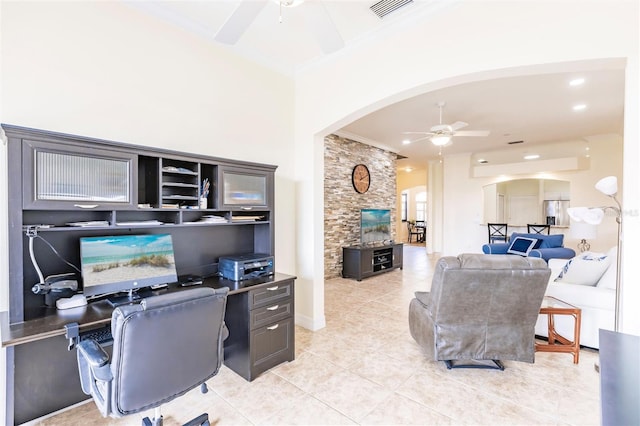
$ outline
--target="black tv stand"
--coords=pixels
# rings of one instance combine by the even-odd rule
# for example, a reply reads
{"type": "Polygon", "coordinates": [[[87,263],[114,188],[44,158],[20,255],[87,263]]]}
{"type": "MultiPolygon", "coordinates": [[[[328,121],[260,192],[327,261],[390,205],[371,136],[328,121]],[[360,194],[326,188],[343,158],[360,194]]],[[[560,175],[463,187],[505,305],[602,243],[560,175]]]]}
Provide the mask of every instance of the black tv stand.
{"type": "Polygon", "coordinates": [[[354,278],[360,281],[364,278],[393,270],[397,268],[403,269],[403,258],[402,253],[403,247],[403,243],[392,243],[367,246],[360,245],[356,246],[343,247],[343,267],[342,276],[345,278],[354,278]]]}

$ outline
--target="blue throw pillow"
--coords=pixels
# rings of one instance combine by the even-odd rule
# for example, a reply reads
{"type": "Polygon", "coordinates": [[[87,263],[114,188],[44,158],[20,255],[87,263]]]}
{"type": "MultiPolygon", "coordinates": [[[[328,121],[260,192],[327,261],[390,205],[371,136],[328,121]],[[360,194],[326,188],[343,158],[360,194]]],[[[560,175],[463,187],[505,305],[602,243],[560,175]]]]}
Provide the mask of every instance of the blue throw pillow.
{"type": "Polygon", "coordinates": [[[506,253],[519,255],[524,256],[528,256],[529,252],[534,248],[538,241],[537,239],[531,238],[520,237],[516,237],[511,243],[506,253]]]}

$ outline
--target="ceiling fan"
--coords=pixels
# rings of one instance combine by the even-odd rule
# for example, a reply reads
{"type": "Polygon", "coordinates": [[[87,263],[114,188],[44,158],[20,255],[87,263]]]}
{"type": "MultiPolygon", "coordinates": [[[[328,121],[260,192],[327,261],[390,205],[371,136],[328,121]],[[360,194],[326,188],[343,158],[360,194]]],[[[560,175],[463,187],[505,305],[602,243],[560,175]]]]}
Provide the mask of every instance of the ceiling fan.
{"type": "Polygon", "coordinates": [[[439,124],[431,127],[429,131],[411,132],[403,132],[403,134],[410,134],[425,135],[410,142],[420,141],[428,138],[435,146],[443,146],[449,144],[454,136],[473,137],[487,137],[491,132],[487,130],[470,130],[462,131],[458,129],[468,126],[468,123],[461,121],[457,121],[452,124],[444,124],[442,120],[443,109],[445,105],[445,102],[440,102],[436,104],[439,108],[440,112],[440,119],[439,124]]]}
{"type": "MultiPolygon", "coordinates": [[[[307,25],[314,35],[322,50],[326,54],[332,53],[344,47],[344,42],[335,24],[324,5],[322,1],[288,0],[271,0],[280,6],[280,22],[282,22],[282,9],[300,6],[307,25]]],[[[213,38],[219,42],[232,45],[238,41],[261,11],[268,4],[268,0],[241,0],[237,7],[213,38]]]]}

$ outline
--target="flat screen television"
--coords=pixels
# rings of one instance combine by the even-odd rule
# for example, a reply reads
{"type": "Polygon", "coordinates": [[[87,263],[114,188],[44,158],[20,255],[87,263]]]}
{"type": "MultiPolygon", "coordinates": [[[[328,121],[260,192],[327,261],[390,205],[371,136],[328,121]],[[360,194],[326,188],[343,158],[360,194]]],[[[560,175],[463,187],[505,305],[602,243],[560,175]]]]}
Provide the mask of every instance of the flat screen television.
{"type": "Polygon", "coordinates": [[[130,235],[87,237],[80,238],[80,256],[84,295],[88,297],[92,296],[129,291],[128,299],[134,299],[133,290],[177,281],[177,275],[171,234],[150,234],[148,235],[130,235]]]}
{"type": "Polygon", "coordinates": [[[379,243],[386,241],[391,240],[391,218],[389,209],[361,209],[361,244],[366,245],[366,244],[379,243]]]}

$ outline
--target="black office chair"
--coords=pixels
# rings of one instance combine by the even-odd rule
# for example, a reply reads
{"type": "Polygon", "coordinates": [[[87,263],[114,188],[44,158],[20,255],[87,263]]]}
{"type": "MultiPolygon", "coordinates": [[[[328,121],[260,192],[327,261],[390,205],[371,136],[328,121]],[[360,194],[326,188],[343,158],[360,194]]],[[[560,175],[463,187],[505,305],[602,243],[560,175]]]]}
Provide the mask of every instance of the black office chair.
{"type": "MultiPolygon", "coordinates": [[[[206,287],[176,292],[144,299],[138,304],[117,307],[112,314],[113,353],[111,363],[108,355],[95,340],[83,340],[76,346],[82,389],[86,394],[91,395],[103,416],[121,417],[155,408],[154,419],[143,418],[143,425],[162,425],[160,405],[166,403],[198,386],[206,393],[206,381],[218,373],[223,359],[223,341],[228,332],[224,324],[224,318],[228,288],[216,290],[206,287]]],[[[190,421],[189,425],[210,425],[206,413],[190,421]]]]}
{"type": "Polygon", "coordinates": [[[527,232],[530,234],[544,234],[549,235],[550,233],[550,225],[546,224],[528,224],[527,227],[527,232]]]}
{"type": "Polygon", "coordinates": [[[508,225],[505,223],[488,223],[488,236],[489,244],[492,244],[498,241],[508,242],[508,225]]]}

